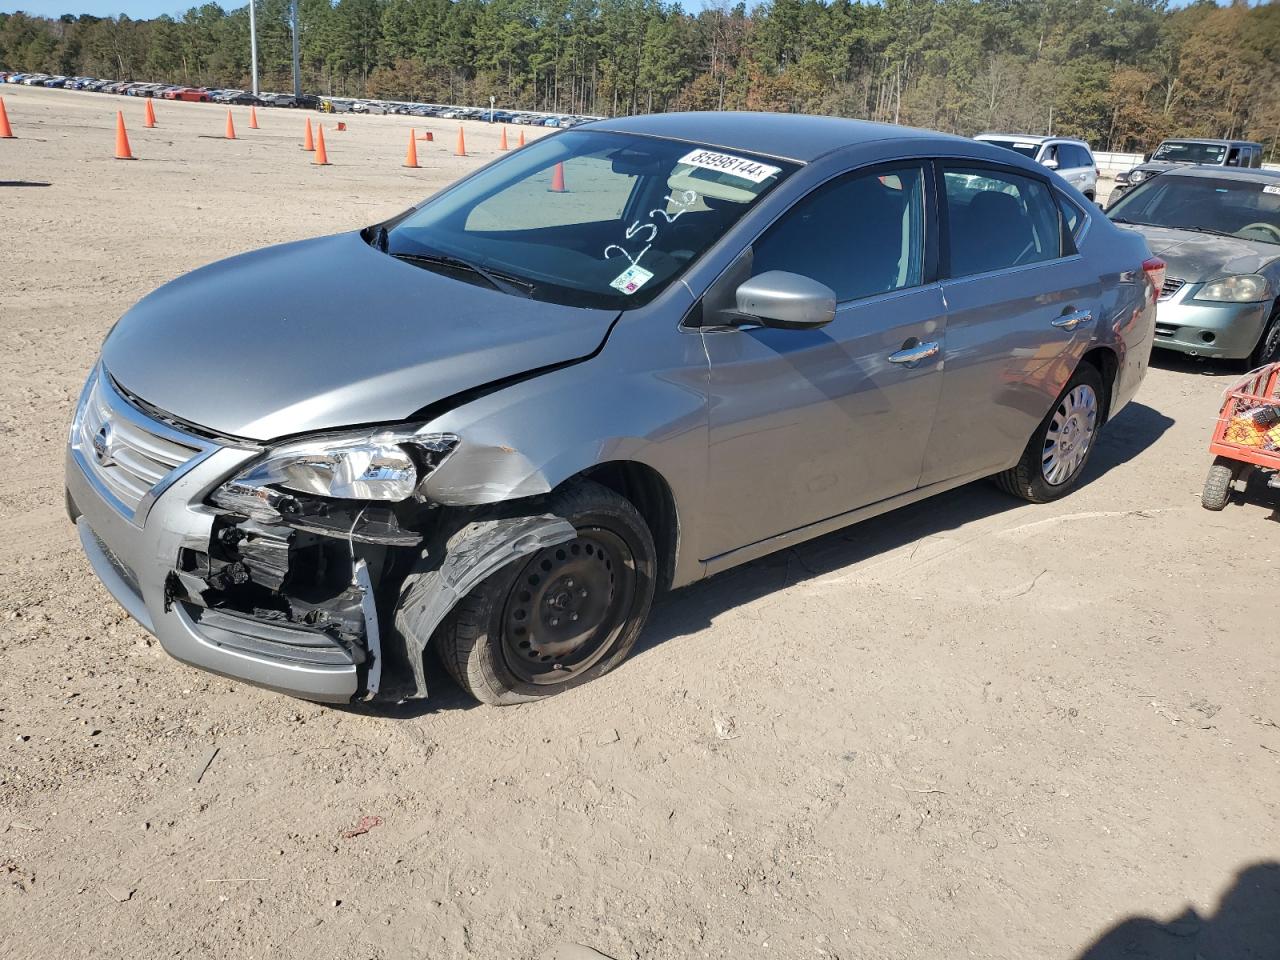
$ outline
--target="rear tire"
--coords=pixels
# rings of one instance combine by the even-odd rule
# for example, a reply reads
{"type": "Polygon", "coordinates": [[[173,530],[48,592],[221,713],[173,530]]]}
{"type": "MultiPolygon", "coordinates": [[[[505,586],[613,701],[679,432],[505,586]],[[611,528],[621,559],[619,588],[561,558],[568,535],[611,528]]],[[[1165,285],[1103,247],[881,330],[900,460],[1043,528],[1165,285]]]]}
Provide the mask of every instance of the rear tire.
{"type": "Polygon", "coordinates": [[[581,481],[551,495],[544,511],[566,518],[579,532],[578,538],[519,559],[498,570],[458,602],[431,640],[444,666],[464,690],[486,705],[511,705],[543,699],[587,682],[615,668],[630,653],[648,616],[656,586],[656,555],[652,535],[638,511],[629,501],[595,482],[581,481]]]}
{"type": "Polygon", "coordinates": [[[1230,502],[1232,491],[1232,484],[1235,480],[1239,470],[1237,463],[1224,457],[1217,457],[1209,470],[1202,493],[1202,506],[1209,511],[1221,511],[1230,502]]]}
{"type": "Polygon", "coordinates": [[[1088,462],[1104,417],[1106,393],[1100,372],[1090,362],[1081,362],[1050,410],[1029,441],[1017,465],[993,478],[998,486],[1010,494],[1033,503],[1046,503],[1063,497],[1075,487],[1088,462]]]}

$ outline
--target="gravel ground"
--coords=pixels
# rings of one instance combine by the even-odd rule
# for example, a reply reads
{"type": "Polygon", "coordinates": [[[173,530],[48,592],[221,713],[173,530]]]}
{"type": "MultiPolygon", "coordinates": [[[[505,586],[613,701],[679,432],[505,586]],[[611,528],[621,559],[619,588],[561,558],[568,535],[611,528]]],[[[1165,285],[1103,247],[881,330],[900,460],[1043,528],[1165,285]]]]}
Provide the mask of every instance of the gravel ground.
{"type": "Polygon", "coordinates": [[[1051,507],[1020,505],[982,482],[764,560],[665,598],[632,659],[614,674],[552,702],[499,710],[471,706],[433,663],[431,701],[381,712],[315,706],[206,675],[170,660],[92,578],[62,510],[62,448],[73,401],[109,325],[142,294],[199,264],[267,244],[353,228],[394,213],[496,153],[496,131],[467,124],[468,159],[451,156],[458,124],[428,121],[420,171],[401,168],[410,118],[347,118],[348,131],[325,130],[333,167],[315,168],[300,148],[303,113],[264,109],[256,132],[237,109],[238,141],[221,140],[225,110],[207,105],[159,103],[159,128],[144,131],[139,100],[5,86],[15,139],[0,142],[0,450],[11,467],[0,473],[0,935],[10,957],[532,958],[567,940],[618,958],[1104,957],[1278,957],[1280,946],[1280,657],[1275,640],[1276,501],[1258,487],[1220,515],[1199,508],[1210,427],[1231,368],[1159,356],[1137,401],[1109,426],[1080,490],[1051,507]],[[136,163],[112,160],[115,109],[126,110],[136,163]],[[381,820],[363,835],[344,836],[367,815],[381,820]]]}

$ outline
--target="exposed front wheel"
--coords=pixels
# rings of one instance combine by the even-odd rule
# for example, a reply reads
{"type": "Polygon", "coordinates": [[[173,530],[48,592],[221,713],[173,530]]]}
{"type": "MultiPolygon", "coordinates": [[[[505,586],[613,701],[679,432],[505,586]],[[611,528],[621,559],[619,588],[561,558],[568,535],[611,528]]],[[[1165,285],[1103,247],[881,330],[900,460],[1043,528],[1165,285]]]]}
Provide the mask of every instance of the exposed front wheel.
{"type": "Polygon", "coordinates": [[[1098,370],[1090,363],[1082,362],[1055,402],[1054,407],[1033,435],[1017,465],[995,477],[996,483],[1008,492],[1031,502],[1042,503],[1058,499],[1075,487],[1092,452],[1103,417],[1104,386],[1098,370]]]}
{"type": "Polygon", "coordinates": [[[552,495],[544,509],[571,522],[579,534],[575,539],[512,562],[482,582],[457,604],[431,640],[446,668],[463,688],[485,704],[508,705],[544,698],[591,680],[615,668],[630,652],[649,613],[655,587],[656,558],[652,535],[632,503],[599,484],[584,480],[552,495]]]}

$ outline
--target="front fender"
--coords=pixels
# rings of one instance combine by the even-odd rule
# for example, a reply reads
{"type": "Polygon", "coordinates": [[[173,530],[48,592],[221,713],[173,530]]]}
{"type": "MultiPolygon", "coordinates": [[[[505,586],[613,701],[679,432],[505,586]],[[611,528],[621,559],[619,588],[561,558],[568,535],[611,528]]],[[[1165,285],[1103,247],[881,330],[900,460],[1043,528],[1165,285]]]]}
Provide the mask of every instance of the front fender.
{"type": "MultiPolygon", "coordinates": [[[[427,479],[422,491],[431,501],[450,506],[485,505],[545,494],[581,472],[604,463],[622,461],[640,462],[660,474],[670,488],[679,516],[698,516],[707,470],[708,370],[700,333],[679,331],[672,325],[636,323],[620,322],[601,352],[589,359],[510,385],[456,407],[431,421],[425,429],[459,436],[459,445],[427,479]]],[[[685,558],[698,555],[696,545],[686,536],[679,552],[685,558]]],[[[700,574],[691,569],[677,572],[677,582],[686,582],[700,574]]]]}

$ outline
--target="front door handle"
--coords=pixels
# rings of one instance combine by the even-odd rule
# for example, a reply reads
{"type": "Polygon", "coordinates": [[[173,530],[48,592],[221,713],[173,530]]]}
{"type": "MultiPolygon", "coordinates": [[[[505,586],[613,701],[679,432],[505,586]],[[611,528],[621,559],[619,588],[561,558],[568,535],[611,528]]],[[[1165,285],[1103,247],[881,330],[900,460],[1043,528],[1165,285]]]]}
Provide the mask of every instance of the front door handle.
{"type": "Polygon", "coordinates": [[[1078,326],[1091,324],[1093,320],[1091,312],[1087,310],[1066,314],[1052,321],[1053,326],[1064,329],[1068,331],[1074,331],[1078,326]]]}
{"type": "Polygon", "coordinates": [[[890,363],[912,365],[937,355],[940,351],[939,343],[935,341],[921,342],[913,346],[904,348],[890,355],[888,359],[890,363]]]}

